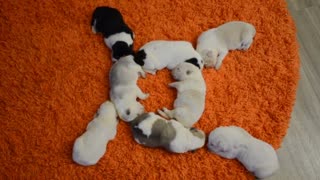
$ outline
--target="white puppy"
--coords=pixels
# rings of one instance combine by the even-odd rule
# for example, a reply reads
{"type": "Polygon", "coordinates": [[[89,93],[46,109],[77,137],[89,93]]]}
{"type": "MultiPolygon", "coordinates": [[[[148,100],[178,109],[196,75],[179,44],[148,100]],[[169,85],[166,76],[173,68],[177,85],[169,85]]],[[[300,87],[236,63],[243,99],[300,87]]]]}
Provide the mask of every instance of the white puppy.
{"type": "Polygon", "coordinates": [[[228,127],[220,127],[211,132],[209,136],[208,143],[208,148],[213,152],[223,157],[228,159],[232,159],[236,158],[245,166],[247,170],[253,173],[256,177],[261,178],[265,178],[272,175],[275,171],[279,169],[279,164],[276,152],[272,146],[265,142],[255,138],[242,128],[234,126],[230,126],[228,127]]]}
{"type": "Polygon", "coordinates": [[[131,127],[135,141],[138,143],[148,147],[162,147],[166,149],[171,152],[178,153],[184,153],[189,151],[193,151],[200,148],[204,146],[205,140],[205,136],[204,132],[195,128],[186,128],[178,122],[174,120],[166,120],[159,116],[153,113],[146,113],[139,116],[134,120],[130,122],[131,127]]]}
{"type": "Polygon", "coordinates": [[[206,85],[200,69],[193,65],[189,63],[183,62],[177,66],[172,70],[172,74],[175,80],[179,81],[169,84],[169,86],[176,88],[178,92],[177,94],[177,98],[174,103],[174,110],[168,110],[166,107],[161,110],[157,110],[159,114],[166,118],[172,118],[178,121],[186,127],[190,127],[196,123],[200,118],[204,110],[205,106],[206,85]]]}
{"type": "Polygon", "coordinates": [[[172,69],[182,62],[188,61],[199,67],[199,69],[203,69],[204,63],[199,53],[193,48],[192,44],[186,41],[173,41],[155,40],[157,41],[152,41],[146,44],[140,48],[136,55],[135,61],[142,66],[145,71],[152,74],[155,74],[157,70],[160,70],[164,68],[172,69]]]}
{"type": "Polygon", "coordinates": [[[204,60],[205,67],[213,67],[216,69],[220,68],[223,60],[227,54],[229,50],[236,50],[234,49],[243,50],[247,50],[250,46],[256,33],[255,27],[251,24],[239,21],[231,21],[220,26],[216,28],[211,29],[204,32],[198,37],[196,50],[198,51],[204,60]]]}
{"type": "Polygon", "coordinates": [[[142,92],[140,88],[138,87],[137,82],[139,76],[145,77],[145,73],[139,65],[134,62],[132,54],[121,58],[112,66],[109,77],[111,86],[110,95],[111,100],[114,104],[118,114],[121,119],[127,122],[131,121],[140,114],[144,113],[144,107],[137,101],[137,97],[140,99],[146,99],[149,95],[142,92]]]}
{"type": "Polygon", "coordinates": [[[116,112],[114,106],[110,101],[107,101],[101,105],[94,118],[88,125],[86,129],[86,132],[76,139],[73,148],[73,160],[80,165],[87,166],[96,164],[105,153],[107,143],[115,137],[117,130],[118,121],[116,117],[116,112]]]}

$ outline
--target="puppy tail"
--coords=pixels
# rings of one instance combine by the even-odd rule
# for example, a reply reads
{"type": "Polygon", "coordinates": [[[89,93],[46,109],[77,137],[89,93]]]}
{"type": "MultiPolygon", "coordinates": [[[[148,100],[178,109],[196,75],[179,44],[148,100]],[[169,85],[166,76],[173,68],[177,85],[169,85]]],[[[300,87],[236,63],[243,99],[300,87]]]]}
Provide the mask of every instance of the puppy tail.
{"type": "Polygon", "coordinates": [[[145,65],[144,64],[144,58],[145,60],[147,55],[144,50],[141,50],[137,52],[134,56],[134,61],[141,66],[145,65]]]}

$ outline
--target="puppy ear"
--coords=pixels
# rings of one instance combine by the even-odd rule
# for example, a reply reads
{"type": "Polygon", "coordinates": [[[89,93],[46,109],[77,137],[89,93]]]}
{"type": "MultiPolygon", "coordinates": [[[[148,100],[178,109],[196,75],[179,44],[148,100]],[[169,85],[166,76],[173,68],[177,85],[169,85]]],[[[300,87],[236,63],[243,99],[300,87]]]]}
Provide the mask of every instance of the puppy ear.
{"type": "Polygon", "coordinates": [[[133,51],[126,42],[122,41],[117,41],[112,47],[112,55],[114,59],[119,59],[124,56],[131,55],[135,54],[133,52],[133,51]]]}
{"type": "Polygon", "coordinates": [[[141,50],[137,52],[134,56],[134,61],[141,66],[145,65],[144,64],[144,58],[145,60],[147,55],[144,50],[141,50]]]}
{"type": "Polygon", "coordinates": [[[185,61],[185,62],[190,63],[194,65],[200,69],[200,66],[197,59],[195,58],[191,58],[186,60],[185,61]]]}

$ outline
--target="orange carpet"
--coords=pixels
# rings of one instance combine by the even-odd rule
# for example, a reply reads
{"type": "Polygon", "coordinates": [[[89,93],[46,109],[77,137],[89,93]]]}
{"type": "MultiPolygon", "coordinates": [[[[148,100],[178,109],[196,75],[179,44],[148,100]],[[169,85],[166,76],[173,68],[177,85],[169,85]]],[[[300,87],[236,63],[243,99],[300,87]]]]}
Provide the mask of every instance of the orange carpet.
{"type": "MultiPolygon", "coordinates": [[[[136,34],[135,49],[152,40],[160,39],[192,41],[194,45],[199,34],[203,31],[232,20],[242,20],[253,24],[258,31],[251,48],[246,52],[234,51],[228,54],[220,70],[207,69],[203,72],[207,85],[206,109],[201,119],[196,125],[207,133],[220,125],[235,125],[243,127],[255,136],[279,148],[287,130],[294,101],[299,73],[298,45],[295,38],[296,30],[292,19],[289,14],[284,0],[253,1],[249,0],[165,0],[157,1],[139,0],[133,1],[119,0],[95,0],[89,1],[71,0],[65,1],[59,0],[53,1],[28,0],[24,1],[8,0],[0,2],[0,57],[1,79],[0,98],[0,144],[0,179],[8,178],[13,179],[57,179],[85,178],[124,179],[249,179],[254,178],[235,160],[227,160],[210,153],[205,147],[194,153],[172,154],[160,149],[149,149],[141,146],[134,142],[128,124],[120,122],[116,139],[108,144],[107,153],[96,166],[84,167],[74,164],[71,157],[74,140],[83,133],[88,123],[93,117],[100,104],[109,98],[109,88],[108,75],[111,65],[110,52],[104,44],[101,36],[94,35],[91,31],[90,23],[93,10],[96,6],[106,5],[118,8],[122,13],[126,21],[136,34]]],[[[142,90],[152,95],[143,103],[148,111],[153,111],[164,106],[171,108],[177,93],[166,86],[173,81],[168,70],[162,70],[155,76],[148,75],[147,79],[138,80],[142,90]]]]}

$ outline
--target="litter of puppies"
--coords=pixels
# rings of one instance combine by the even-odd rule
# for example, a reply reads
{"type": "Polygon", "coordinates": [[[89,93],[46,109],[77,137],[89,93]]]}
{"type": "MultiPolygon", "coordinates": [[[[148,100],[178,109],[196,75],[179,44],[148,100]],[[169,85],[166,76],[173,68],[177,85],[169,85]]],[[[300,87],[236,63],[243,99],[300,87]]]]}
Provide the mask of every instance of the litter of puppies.
{"type": "MultiPolygon", "coordinates": [[[[104,6],[94,9],[91,24],[92,32],[96,34],[102,34],[104,42],[112,52],[111,60],[113,64],[109,74],[110,86],[110,100],[102,104],[98,110],[93,120],[89,123],[85,133],[75,140],[73,151],[73,160],[80,165],[87,166],[96,164],[105,153],[108,142],[115,137],[117,130],[118,118],[128,123],[131,128],[133,140],[142,146],[151,147],[160,147],[174,153],[184,153],[202,148],[205,144],[206,136],[202,130],[193,127],[201,117],[205,109],[206,84],[202,74],[202,68],[213,68],[217,70],[221,67],[223,60],[230,50],[246,50],[252,45],[256,32],[255,27],[247,22],[235,21],[228,22],[220,26],[205,31],[199,35],[195,49],[190,42],[184,41],[154,40],[143,45],[136,53],[133,48],[135,36],[133,30],[126,24],[122,15],[117,9],[104,6]],[[142,92],[136,83],[139,77],[146,78],[146,72],[156,76],[156,71],[168,68],[176,81],[168,85],[177,89],[178,93],[175,101],[173,110],[169,110],[165,107],[158,110],[158,115],[153,112],[145,112],[145,107],[136,99],[146,100],[150,94],[142,92]]],[[[231,126],[216,128],[209,134],[207,147],[209,151],[226,159],[237,159],[251,172],[258,178],[264,178],[269,176],[279,169],[279,165],[276,152],[271,145],[256,138],[240,127],[231,126]]]]}

